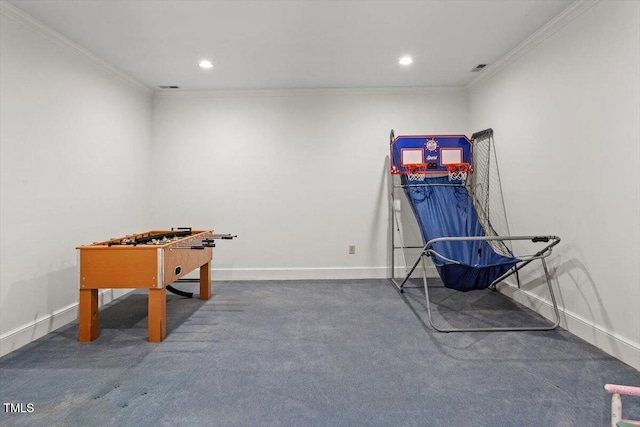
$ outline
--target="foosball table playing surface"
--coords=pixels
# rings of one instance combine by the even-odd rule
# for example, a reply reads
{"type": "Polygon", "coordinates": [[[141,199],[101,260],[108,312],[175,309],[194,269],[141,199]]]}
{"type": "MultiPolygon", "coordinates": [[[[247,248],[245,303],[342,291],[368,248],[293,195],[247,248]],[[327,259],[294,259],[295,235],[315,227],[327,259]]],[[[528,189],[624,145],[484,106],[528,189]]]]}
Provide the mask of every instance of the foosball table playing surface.
{"type": "Polygon", "coordinates": [[[236,236],[213,234],[213,230],[193,230],[188,227],[168,230],[154,230],[77,247],[79,260],[79,342],[90,342],[99,337],[98,289],[125,288],[148,289],[148,338],[150,342],[161,342],[166,336],[166,294],[167,286],[199,267],[199,298],[204,301],[211,298],[210,269],[214,239],[229,239],[236,236]]]}

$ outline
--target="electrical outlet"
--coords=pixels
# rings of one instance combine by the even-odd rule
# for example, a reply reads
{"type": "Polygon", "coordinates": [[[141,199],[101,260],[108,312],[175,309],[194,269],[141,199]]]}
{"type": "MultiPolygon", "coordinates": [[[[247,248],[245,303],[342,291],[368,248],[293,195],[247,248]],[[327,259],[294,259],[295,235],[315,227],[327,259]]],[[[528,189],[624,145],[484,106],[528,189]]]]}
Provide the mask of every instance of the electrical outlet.
{"type": "Polygon", "coordinates": [[[349,254],[355,254],[355,249],[356,249],[355,245],[349,245],[349,254]]]}

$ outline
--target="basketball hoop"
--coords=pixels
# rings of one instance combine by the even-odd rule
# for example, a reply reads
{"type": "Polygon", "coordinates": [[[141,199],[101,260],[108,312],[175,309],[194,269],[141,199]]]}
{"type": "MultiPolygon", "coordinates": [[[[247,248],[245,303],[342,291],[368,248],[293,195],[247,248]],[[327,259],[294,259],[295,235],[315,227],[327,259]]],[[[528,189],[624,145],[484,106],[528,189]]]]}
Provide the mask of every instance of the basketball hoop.
{"type": "Polygon", "coordinates": [[[408,164],[404,165],[406,173],[407,179],[410,181],[424,181],[426,177],[427,164],[421,163],[415,164],[408,164]]]}
{"type": "Polygon", "coordinates": [[[469,170],[469,163],[453,163],[451,164],[447,164],[446,166],[448,173],[449,181],[454,182],[460,182],[462,183],[466,181],[469,170]]]}

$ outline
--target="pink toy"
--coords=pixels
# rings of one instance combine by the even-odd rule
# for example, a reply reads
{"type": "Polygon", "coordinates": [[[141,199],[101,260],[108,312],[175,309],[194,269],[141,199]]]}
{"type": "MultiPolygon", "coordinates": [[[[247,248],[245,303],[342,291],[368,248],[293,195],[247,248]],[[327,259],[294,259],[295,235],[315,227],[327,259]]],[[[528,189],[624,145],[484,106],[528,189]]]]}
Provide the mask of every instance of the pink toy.
{"type": "Polygon", "coordinates": [[[622,419],[622,408],[621,395],[625,395],[637,397],[640,397],[640,387],[636,387],[611,384],[606,384],[604,387],[607,392],[612,394],[611,409],[611,427],[617,427],[619,423],[624,423],[632,425],[640,426],[640,421],[622,419]]]}

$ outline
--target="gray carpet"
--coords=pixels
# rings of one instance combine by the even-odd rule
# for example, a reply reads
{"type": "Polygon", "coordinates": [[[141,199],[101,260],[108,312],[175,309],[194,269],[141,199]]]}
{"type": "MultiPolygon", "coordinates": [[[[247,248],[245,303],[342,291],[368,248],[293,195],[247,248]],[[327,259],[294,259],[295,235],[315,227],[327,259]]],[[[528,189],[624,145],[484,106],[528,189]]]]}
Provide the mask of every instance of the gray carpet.
{"type": "MultiPolygon", "coordinates": [[[[640,384],[640,373],[565,331],[438,334],[427,326],[423,289],[413,287],[401,296],[388,280],[339,281],[213,282],[213,298],[207,302],[168,295],[168,337],[160,344],[147,343],[146,292],[136,292],[100,310],[101,335],[94,343],[77,343],[77,324],[68,325],[29,345],[0,359],[0,395],[3,402],[34,403],[34,413],[0,413],[2,426],[488,426],[607,426],[611,398],[603,389],[604,383],[640,384]]],[[[433,290],[434,320],[448,324],[507,324],[545,321],[499,294],[489,291],[461,293],[442,288],[433,290]]],[[[624,416],[640,420],[640,399],[624,399],[624,416]]],[[[197,285],[179,284],[180,289],[196,290],[197,285]]]]}

